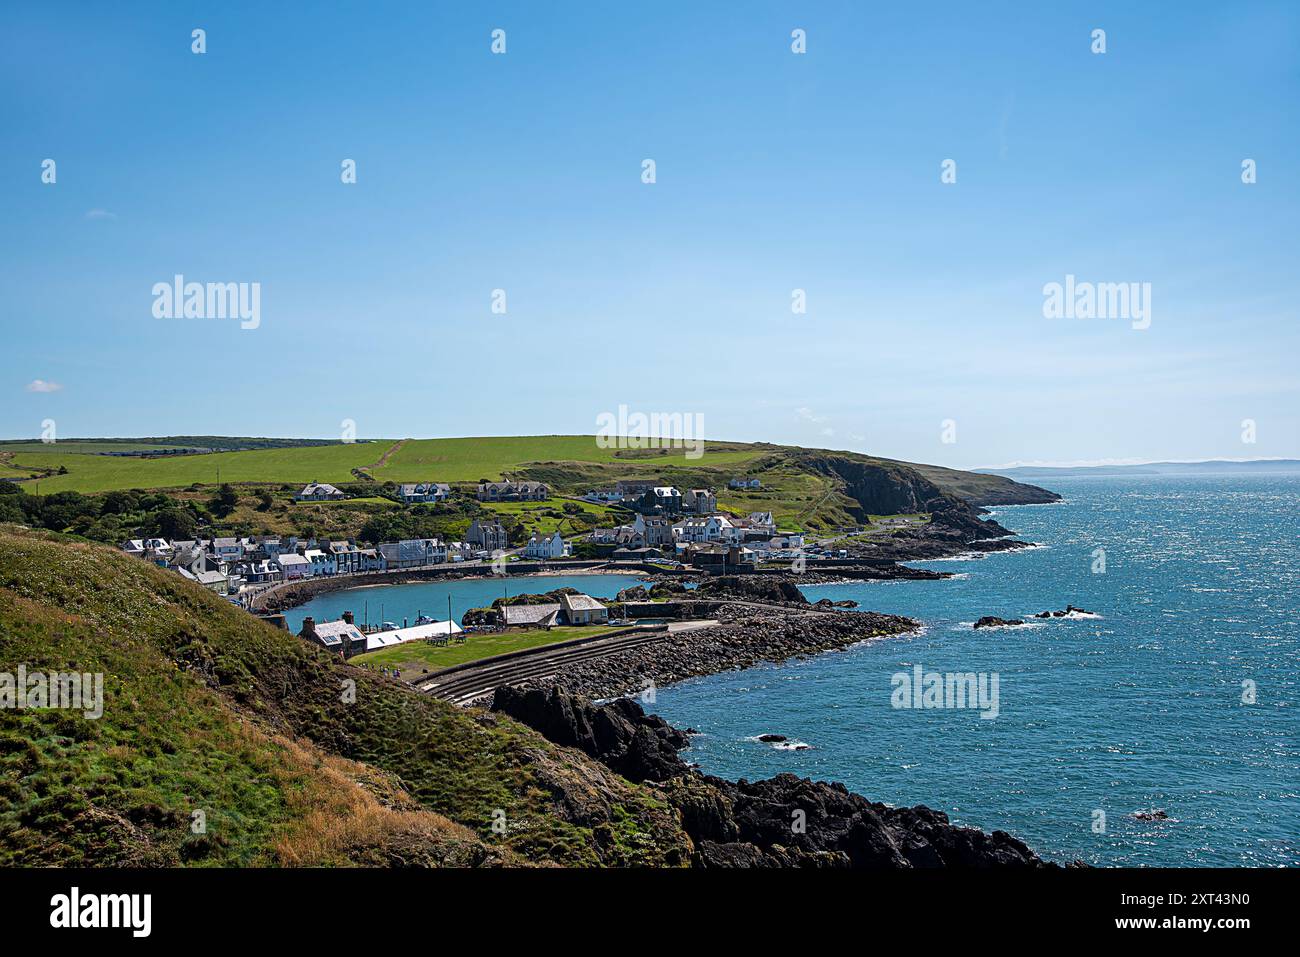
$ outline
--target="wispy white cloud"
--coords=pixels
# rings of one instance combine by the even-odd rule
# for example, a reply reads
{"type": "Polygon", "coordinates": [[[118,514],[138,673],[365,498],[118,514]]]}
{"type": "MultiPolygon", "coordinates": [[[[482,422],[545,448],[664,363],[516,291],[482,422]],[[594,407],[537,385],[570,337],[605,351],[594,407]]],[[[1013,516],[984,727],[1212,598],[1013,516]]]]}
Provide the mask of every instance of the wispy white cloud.
{"type": "Polygon", "coordinates": [[[51,393],[60,391],[64,388],[61,384],[36,378],[25,387],[27,392],[34,393],[51,393]]]}
{"type": "Polygon", "coordinates": [[[89,220],[102,219],[117,219],[117,215],[110,211],[100,208],[94,208],[86,212],[85,218],[89,220]]]}

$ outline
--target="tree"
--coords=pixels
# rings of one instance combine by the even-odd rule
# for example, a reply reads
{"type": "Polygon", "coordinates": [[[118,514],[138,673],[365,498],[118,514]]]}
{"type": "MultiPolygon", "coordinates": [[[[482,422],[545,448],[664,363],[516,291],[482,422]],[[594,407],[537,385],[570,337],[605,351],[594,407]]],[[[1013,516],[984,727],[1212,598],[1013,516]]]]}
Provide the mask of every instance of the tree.
{"type": "Polygon", "coordinates": [[[257,509],[264,512],[270,510],[274,503],[274,499],[269,490],[263,489],[258,494],[258,504],[257,509]]]}
{"type": "Polygon", "coordinates": [[[139,507],[139,499],[135,494],[129,491],[118,491],[109,491],[104,497],[101,503],[100,510],[100,515],[115,515],[126,514],[136,511],[139,507]]]}
{"type": "Polygon", "coordinates": [[[225,483],[220,486],[218,491],[210,501],[209,506],[215,515],[224,518],[234,511],[238,503],[238,495],[230,484],[225,483]]]}
{"type": "Polygon", "coordinates": [[[194,538],[197,528],[197,523],[192,513],[180,508],[172,507],[164,509],[157,513],[155,520],[158,534],[162,537],[172,540],[177,539],[188,540],[194,538]]]}

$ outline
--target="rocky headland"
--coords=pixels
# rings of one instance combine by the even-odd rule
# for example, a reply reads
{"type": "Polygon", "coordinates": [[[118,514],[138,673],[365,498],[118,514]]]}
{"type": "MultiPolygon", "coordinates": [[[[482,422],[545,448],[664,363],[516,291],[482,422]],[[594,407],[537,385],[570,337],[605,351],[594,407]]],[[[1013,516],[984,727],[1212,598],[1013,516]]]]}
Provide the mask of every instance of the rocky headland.
{"type": "Polygon", "coordinates": [[[630,781],[653,789],[680,817],[682,827],[692,842],[690,864],[707,868],[771,868],[802,867],[899,869],[949,867],[972,868],[1055,868],[1011,835],[952,825],[945,814],[923,806],[895,808],[868,800],[837,783],[818,782],[785,773],[766,780],[729,782],[697,771],[680,757],[690,738],[655,715],[647,715],[636,701],[624,697],[599,707],[587,698],[557,689],[501,687],[495,692],[493,709],[531,727],[553,743],[579,750],[630,781]]]}

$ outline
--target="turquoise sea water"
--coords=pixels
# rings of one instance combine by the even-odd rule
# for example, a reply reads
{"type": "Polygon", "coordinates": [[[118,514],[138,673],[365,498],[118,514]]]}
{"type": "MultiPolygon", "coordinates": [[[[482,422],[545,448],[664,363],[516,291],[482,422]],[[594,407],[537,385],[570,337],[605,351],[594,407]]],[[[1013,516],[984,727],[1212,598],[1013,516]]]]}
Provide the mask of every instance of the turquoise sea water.
{"type": "Polygon", "coordinates": [[[385,620],[395,622],[400,628],[405,618],[412,626],[421,613],[443,621],[447,618],[449,596],[452,616],[459,622],[465,612],[472,608],[487,606],[504,595],[549,591],[563,587],[572,587],[598,598],[612,598],[622,589],[645,582],[631,575],[589,574],[566,576],[506,577],[356,588],[323,594],[285,614],[290,628],[295,634],[300,631],[303,617],[312,616],[318,621],[338,619],[344,611],[352,611],[358,623],[363,622],[368,613],[370,623],[377,624],[385,620]]]}
{"type": "Polygon", "coordinates": [[[798,662],[696,679],[659,690],[656,710],[677,726],[701,730],[687,756],[720,777],[756,779],[784,771],[835,782],[894,805],[923,803],[947,812],[956,822],[1013,833],[1049,859],[1109,865],[1300,865],[1300,701],[1300,617],[1297,613],[1297,563],[1300,559],[1300,476],[1070,479],[1049,483],[1067,498],[1066,504],[999,508],[1000,521],[1045,548],[978,559],[923,563],[962,576],[952,581],[823,585],[805,589],[809,598],[856,598],[863,607],[920,619],[925,630],[798,662]],[[999,715],[988,721],[976,710],[891,708],[891,677],[920,663],[926,671],[998,674],[999,715]],[[1016,618],[1069,603],[1100,613],[1100,619],[1053,620],[1025,628],[974,631],[970,624],[983,615],[1016,618]],[[783,734],[812,748],[784,751],[752,739],[765,731],[783,734]],[[1133,812],[1165,810],[1168,821],[1138,821],[1133,812]],[[1096,548],[1106,549],[1105,574],[1093,573],[1096,548]],[[1255,682],[1257,704],[1242,703],[1245,681],[1255,682]],[[1105,814],[1105,832],[1094,832],[1099,810],[1105,814]]]}

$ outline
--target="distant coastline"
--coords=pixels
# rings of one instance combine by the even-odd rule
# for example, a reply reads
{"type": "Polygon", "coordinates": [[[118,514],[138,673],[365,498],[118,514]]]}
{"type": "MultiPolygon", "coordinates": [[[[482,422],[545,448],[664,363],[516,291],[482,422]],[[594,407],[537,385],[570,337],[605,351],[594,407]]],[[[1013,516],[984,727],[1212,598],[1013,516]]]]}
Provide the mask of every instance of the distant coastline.
{"type": "Polygon", "coordinates": [[[1076,477],[1159,476],[1281,474],[1300,473],[1300,459],[1272,459],[1231,460],[1227,459],[1181,462],[1175,461],[1123,464],[1040,466],[1016,466],[1004,468],[979,468],[970,470],[979,474],[1000,476],[1015,479],[1052,479],[1076,477]]]}

